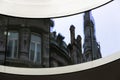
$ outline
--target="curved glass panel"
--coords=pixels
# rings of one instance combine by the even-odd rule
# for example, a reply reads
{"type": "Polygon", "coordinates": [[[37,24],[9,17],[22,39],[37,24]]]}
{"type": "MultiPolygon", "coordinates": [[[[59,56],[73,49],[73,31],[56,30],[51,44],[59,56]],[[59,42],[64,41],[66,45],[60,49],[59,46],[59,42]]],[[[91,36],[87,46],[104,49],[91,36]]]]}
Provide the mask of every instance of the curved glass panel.
{"type": "Polygon", "coordinates": [[[120,2],[116,0],[107,5],[97,9],[86,11],[83,13],[75,15],[58,18],[23,18],[0,15],[0,64],[10,66],[22,67],[37,68],[59,67],[64,66],[79,64],[103,58],[115,52],[119,51],[120,47],[119,43],[120,39],[119,35],[120,17],[118,13],[120,13],[118,10],[120,8],[118,4],[120,2]],[[112,10],[111,8],[112,5],[112,10]]]}

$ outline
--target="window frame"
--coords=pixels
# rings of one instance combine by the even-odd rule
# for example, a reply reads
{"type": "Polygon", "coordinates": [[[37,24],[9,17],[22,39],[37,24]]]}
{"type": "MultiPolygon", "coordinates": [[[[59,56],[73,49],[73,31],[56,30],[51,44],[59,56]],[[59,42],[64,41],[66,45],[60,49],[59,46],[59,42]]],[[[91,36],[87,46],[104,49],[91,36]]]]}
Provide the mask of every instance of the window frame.
{"type": "Polygon", "coordinates": [[[41,34],[32,32],[30,36],[30,40],[29,53],[29,60],[34,62],[35,63],[37,63],[41,64],[42,60],[41,62],[42,58],[41,60],[42,56],[42,43],[41,34]],[[35,45],[34,50],[35,54],[34,52],[34,56],[33,60],[31,60],[31,43],[33,43],[35,45]],[[39,42],[33,41],[32,40],[32,35],[36,36],[40,38],[40,41],[39,42]],[[38,53],[36,52],[38,52],[37,47],[38,49],[38,45],[40,45],[40,51],[39,55],[40,53],[39,57],[40,58],[38,63],[38,60],[37,62],[38,58],[37,60],[38,53]]]}
{"type": "Polygon", "coordinates": [[[7,31],[7,35],[6,33],[7,37],[7,45],[6,43],[7,47],[7,54],[9,54],[8,49],[9,45],[9,41],[12,41],[12,46],[11,55],[9,56],[5,56],[8,58],[12,58],[13,59],[18,58],[19,48],[19,32],[17,31],[7,31]],[[8,35],[9,37],[9,33],[17,33],[17,38],[13,38],[11,39],[12,38],[9,39],[8,35]],[[15,52],[15,45],[16,47],[15,41],[17,41],[17,51],[15,54],[14,50],[15,52]],[[14,55],[16,54],[16,56],[14,55]]]}

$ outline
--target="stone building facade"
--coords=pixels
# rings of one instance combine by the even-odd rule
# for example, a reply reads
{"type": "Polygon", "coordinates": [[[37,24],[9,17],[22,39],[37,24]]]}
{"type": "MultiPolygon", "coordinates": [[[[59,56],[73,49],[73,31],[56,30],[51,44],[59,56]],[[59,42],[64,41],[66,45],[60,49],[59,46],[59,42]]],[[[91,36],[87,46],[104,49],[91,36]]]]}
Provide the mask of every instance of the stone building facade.
{"type": "Polygon", "coordinates": [[[73,64],[71,58],[70,54],[68,52],[67,44],[63,41],[64,37],[60,34],[57,35],[56,32],[52,32],[51,34],[50,41],[50,66],[53,67],[64,66],[68,65],[73,64]]]}
{"type": "Polygon", "coordinates": [[[81,63],[88,61],[94,60],[100,58],[101,58],[100,47],[96,40],[95,34],[94,23],[91,17],[93,17],[92,16],[89,11],[84,13],[84,33],[85,35],[83,49],[84,47],[84,51],[82,51],[82,45],[81,41],[82,39],[80,35],[79,34],[75,40],[75,29],[74,25],[71,25],[70,28],[71,42],[67,45],[64,41],[64,37],[60,34],[57,35],[56,32],[50,32],[50,27],[53,26],[53,22],[51,19],[43,18],[45,19],[22,18],[12,17],[8,16],[0,15],[0,64],[3,65],[9,66],[26,67],[39,67],[37,68],[46,67],[55,67],[71,65],[81,63]]]}
{"type": "Polygon", "coordinates": [[[49,36],[50,30],[50,19],[31,19],[19,18],[7,16],[0,15],[0,64],[2,64],[12,66],[32,67],[49,67],[49,36]]]}

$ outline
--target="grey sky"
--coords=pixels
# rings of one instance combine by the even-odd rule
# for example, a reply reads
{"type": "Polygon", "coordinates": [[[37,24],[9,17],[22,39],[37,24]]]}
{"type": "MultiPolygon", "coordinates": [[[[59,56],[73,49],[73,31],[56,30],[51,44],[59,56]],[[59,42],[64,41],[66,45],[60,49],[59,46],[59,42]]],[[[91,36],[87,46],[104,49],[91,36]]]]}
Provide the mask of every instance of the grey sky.
{"type": "MultiPolygon", "coordinates": [[[[103,57],[107,56],[115,52],[120,51],[120,41],[119,43],[120,39],[120,10],[119,12],[120,6],[120,0],[114,0],[114,1],[106,5],[96,9],[92,10],[92,14],[94,18],[95,22],[95,26],[96,32],[97,41],[99,42],[101,46],[101,50],[103,57]]],[[[83,13],[81,14],[72,16],[61,18],[54,19],[55,23],[55,25],[53,29],[53,31],[57,31],[55,32],[60,33],[65,37],[64,41],[67,43],[71,42],[70,41],[70,35],[69,28],[72,23],[76,28],[75,29],[76,33],[76,37],[77,35],[81,35],[82,39],[82,43],[84,41],[83,30],[83,13]]]]}

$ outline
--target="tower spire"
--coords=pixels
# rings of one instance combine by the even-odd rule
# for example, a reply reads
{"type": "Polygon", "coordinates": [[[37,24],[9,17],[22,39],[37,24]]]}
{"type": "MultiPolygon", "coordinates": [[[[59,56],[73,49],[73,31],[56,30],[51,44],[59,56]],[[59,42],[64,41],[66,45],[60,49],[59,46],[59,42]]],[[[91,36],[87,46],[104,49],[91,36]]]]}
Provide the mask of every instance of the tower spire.
{"type": "Polygon", "coordinates": [[[84,50],[84,54],[86,58],[86,61],[90,61],[93,60],[100,58],[101,58],[101,54],[100,50],[99,45],[96,40],[95,32],[95,28],[94,24],[95,26],[93,15],[92,17],[91,11],[86,11],[84,15],[84,36],[85,34],[84,41],[84,45],[83,46],[84,50]]]}

